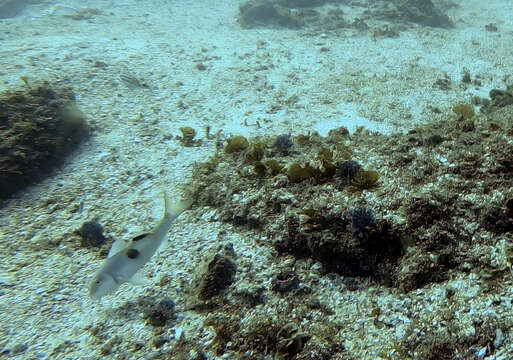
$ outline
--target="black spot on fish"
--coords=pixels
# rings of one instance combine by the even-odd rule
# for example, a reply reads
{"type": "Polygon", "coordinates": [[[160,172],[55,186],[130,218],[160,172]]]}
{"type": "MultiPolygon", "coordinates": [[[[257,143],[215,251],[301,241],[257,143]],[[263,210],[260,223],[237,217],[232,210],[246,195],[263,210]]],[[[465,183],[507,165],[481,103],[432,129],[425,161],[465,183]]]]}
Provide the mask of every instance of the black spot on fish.
{"type": "Polygon", "coordinates": [[[143,233],[145,234],[141,234],[137,236],[132,239],[133,242],[136,242],[142,239],[148,235],[148,233],[143,233]]]}
{"type": "Polygon", "coordinates": [[[131,259],[134,259],[138,257],[140,253],[139,252],[138,250],[134,249],[128,249],[126,252],[126,256],[131,259]]]}

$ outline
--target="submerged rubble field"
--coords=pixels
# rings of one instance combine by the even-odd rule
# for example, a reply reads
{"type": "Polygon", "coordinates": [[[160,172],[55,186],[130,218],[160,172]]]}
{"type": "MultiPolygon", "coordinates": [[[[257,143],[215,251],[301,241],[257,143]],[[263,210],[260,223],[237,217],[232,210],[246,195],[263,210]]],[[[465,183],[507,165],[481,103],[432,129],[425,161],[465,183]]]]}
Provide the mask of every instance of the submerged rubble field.
{"type": "Polygon", "coordinates": [[[511,47],[505,46],[513,33],[508,0],[270,0],[117,2],[102,0],[56,2],[49,0],[0,0],[0,39],[4,52],[0,68],[0,241],[5,259],[0,270],[0,304],[4,310],[0,328],[0,358],[34,359],[313,360],[513,360],[513,95],[511,47]],[[192,206],[180,214],[167,212],[173,202],[192,206]],[[138,269],[134,277],[117,271],[138,269]],[[108,267],[107,282],[98,281],[108,267]],[[106,283],[105,292],[91,291],[106,283]],[[119,254],[120,264],[107,254],[119,254]]]}
{"type": "Polygon", "coordinates": [[[513,258],[513,106],[503,107],[482,115],[462,111],[469,108],[459,104],[443,122],[420,126],[405,134],[383,135],[360,128],[352,135],[343,127],[331,131],[326,138],[315,133],[251,138],[232,136],[225,142],[219,141],[216,154],[195,168],[192,184],[199,196],[194,206],[216,208],[211,220],[233,223],[235,231],[246,233],[274,255],[266,285],[252,280],[251,269],[238,268],[240,282],[207,300],[212,326],[217,330],[217,353],[236,352],[251,358],[257,354],[279,354],[285,358],[304,359],[358,359],[373,354],[383,358],[454,359],[470,356],[480,350],[494,352],[494,340],[511,330],[511,287],[511,262],[513,258]],[[425,299],[431,297],[429,307],[425,299]]]}

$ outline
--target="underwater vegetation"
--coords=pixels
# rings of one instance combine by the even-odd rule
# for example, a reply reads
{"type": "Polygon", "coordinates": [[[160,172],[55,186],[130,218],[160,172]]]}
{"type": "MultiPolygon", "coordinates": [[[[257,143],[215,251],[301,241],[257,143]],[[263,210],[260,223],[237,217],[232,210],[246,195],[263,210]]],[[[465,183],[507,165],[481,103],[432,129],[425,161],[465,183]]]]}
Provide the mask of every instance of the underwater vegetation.
{"type": "Polygon", "coordinates": [[[43,83],[37,86],[26,86],[23,90],[13,91],[6,91],[0,94],[0,198],[5,198],[26,186],[42,179],[63,162],[66,157],[89,135],[89,128],[82,113],[75,104],[73,90],[52,88],[49,83],[43,83]]]}
{"type": "Polygon", "coordinates": [[[450,18],[430,0],[407,0],[373,1],[348,2],[343,5],[352,7],[352,13],[349,17],[352,21],[347,20],[339,1],[333,0],[317,0],[313,1],[301,0],[246,0],[239,5],[238,22],[242,28],[269,27],[280,27],[294,29],[303,29],[308,28],[320,31],[332,31],[349,28],[359,31],[370,31],[374,38],[391,37],[398,37],[400,28],[413,23],[431,27],[450,28],[453,24],[450,18]]]}
{"type": "Polygon", "coordinates": [[[431,0],[392,0],[393,9],[383,14],[386,18],[394,20],[398,19],[404,21],[417,23],[423,25],[435,27],[448,28],[453,26],[452,22],[447,15],[437,8],[431,0]]]}
{"type": "Polygon", "coordinates": [[[241,3],[239,6],[239,16],[238,21],[242,28],[250,28],[262,26],[275,26],[289,28],[299,28],[304,24],[290,12],[291,11],[284,7],[265,0],[251,0],[241,3]]]}
{"type": "Polygon", "coordinates": [[[240,152],[248,148],[249,144],[249,143],[245,137],[241,136],[234,136],[227,139],[227,143],[225,148],[225,152],[229,154],[236,153],[240,152]]]}
{"type": "Polygon", "coordinates": [[[181,131],[182,135],[183,136],[177,136],[177,138],[181,144],[183,146],[187,147],[200,146],[203,140],[199,139],[195,139],[196,133],[196,129],[195,131],[192,127],[186,126],[179,129],[181,131]]]}
{"type": "Polygon", "coordinates": [[[452,110],[455,114],[459,115],[462,119],[466,120],[471,119],[474,117],[475,113],[471,104],[460,103],[453,106],[452,110]]]}
{"type": "MultiPolygon", "coordinates": [[[[205,324],[214,328],[216,332],[216,339],[215,344],[217,349],[216,354],[221,355],[228,352],[240,354],[240,359],[259,359],[269,355],[276,359],[284,359],[324,360],[335,359],[342,360],[347,358],[343,356],[343,345],[324,345],[311,341],[312,335],[304,331],[294,322],[284,314],[274,318],[270,316],[255,320],[246,327],[242,327],[240,322],[234,318],[225,315],[212,317],[205,324]]],[[[331,336],[330,332],[326,336],[331,336]]]]}
{"type": "MultiPolygon", "coordinates": [[[[327,319],[338,311],[322,303],[322,290],[316,282],[343,283],[347,291],[359,292],[366,283],[385,287],[401,293],[410,293],[470,272],[487,281],[485,291],[491,291],[508,277],[513,259],[513,250],[505,250],[498,266],[491,266],[489,255],[483,254],[482,249],[497,246],[496,239],[513,242],[513,105],[500,107],[486,117],[474,112],[471,106],[456,104],[443,122],[419,126],[404,134],[384,135],[361,130],[351,134],[344,128],[334,129],[325,138],[314,132],[296,135],[282,134],[253,138],[234,135],[225,140],[225,151],[219,151],[203,163],[196,165],[191,185],[199,195],[195,205],[214,208],[217,219],[231,224],[243,234],[255,234],[273,256],[274,264],[267,287],[255,282],[243,290],[238,276],[246,277],[237,266],[237,278],[231,277],[235,267],[223,265],[224,270],[211,273],[231,281],[208,281],[213,284],[230,284],[207,300],[209,307],[195,307],[213,315],[210,324],[217,332],[217,354],[236,353],[247,359],[270,355],[285,359],[355,359],[340,344],[352,334],[340,329],[327,319]],[[248,315],[261,304],[274,312],[277,301],[298,316],[293,325],[262,315],[248,315]],[[326,316],[307,316],[313,311],[318,311],[326,316]],[[317,271],[312,274],[310,264],[315,264],[317,271]]],[[[456,329],[457,319],[447,320],[453,335],[444,337],[434,335],[421,338],[408,335],[393,347],[400,359],[414,358],[413,353],[429,358],[431,353],[451,360],[455,354],[470,354],[494,338],[497,326],[478,328],[479,335],[468,335],[456,329]]],[[[434,318],[421,324],[417,319],[411,324],[411,332],[420,325],[429,333],[437,313],[434,318]]],[[[448,298],[457,297],[457,290],[447,291],[448,298]]],[[[374,315],[378,320],[381,309],[377,308],[374,315]]]]}
{"type": "Polygon", "coordinates": [[[277,251],[281,254],[289,253],[299,258],[307,257],[320,261],[323,265],[323,272],[351,276],[371,276],[381,283],[393,284],[393,268],[403,253],[401,241],[398,235],[393,233],[389,225],[385,222],[377,223],[371,210],[359,208],[350,210],[345,216],[338,214],[316,214],[301,226],[298,219],[290,218],[286,221],[287,232],[275,245],[277,251]]]}

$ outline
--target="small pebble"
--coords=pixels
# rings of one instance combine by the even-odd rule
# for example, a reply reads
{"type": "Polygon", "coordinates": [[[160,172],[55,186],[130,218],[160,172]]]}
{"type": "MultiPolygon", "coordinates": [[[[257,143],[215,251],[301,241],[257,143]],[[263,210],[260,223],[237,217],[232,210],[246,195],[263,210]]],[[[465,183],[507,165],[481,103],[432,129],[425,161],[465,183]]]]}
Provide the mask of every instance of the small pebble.
{"type": "Polygon", "coordinates": [[[24,344],[17,344],[13,346],[11,350],[12,355],[16,355],[20,354],[24,352],[28,349],[28,345],[24,344]]]}
{"type": "Polygon", "coordinates": [[[482,348],[478,351],[476,355],[479,359],[483,359],[486,355],[487,353],[487,349],[488,348],[484,347],[482,348]]]}
{"type": "Polygon", "coordinates": [[[499,328],[497,328],[495,334],[495,338],[493,344],[496,349],[502,346],[504,342],[505,338],[503,333],[501,329],[499,328]]]}

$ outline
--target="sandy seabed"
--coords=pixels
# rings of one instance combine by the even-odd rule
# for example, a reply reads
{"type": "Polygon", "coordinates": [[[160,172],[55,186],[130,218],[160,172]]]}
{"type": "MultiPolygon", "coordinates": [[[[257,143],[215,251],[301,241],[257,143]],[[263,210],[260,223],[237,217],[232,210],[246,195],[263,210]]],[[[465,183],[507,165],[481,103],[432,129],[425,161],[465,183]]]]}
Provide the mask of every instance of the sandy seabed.
{"type": "MultiPolygon", "coordinates": [[[[143,269],[153,285],[143,286],[124,285],[116,294],[96,303],[88,298],[88,283],[102,260],[97,253],[78,247],[74,232],[85,221],[98,218],[109,238],[131,238],[158,223],[162,210],[160,191],[177,194],[189,178],[194,163],[206,161],[215,149],[216,140],[204,136],[207,125],[211,134],[257,136],[318,132],[324,136],[333,128],[345,126],[352,132],[359,126],[386,134],[410,129],[416,125],[445,118],[455,102],[469,102],[473,96],[487,97],[490,89],[505,88],[505,78],[513,68],[511,49],[513,7],[509,1],[461,1],[462,6],[449,10],[456,27],[450,30],[413,26],[401,32],[399,38],[378,38],[349,29],[336,33],[318,31],[256,28],[242,30],[237,21],[238,1],[138,1],[72,1],[32,5],[17,17],[0,21],[0,83],[5,90],[22,87],[21,75],[34,83],[42,80],[73,87],[79,105],[95,133],[55,175],[6,201],[0,209],[0,244],[4,258],[0,266],[0,346],[3,356],[28,359],[163,358],[182,336],[198,344],[213,359],[214,330],[204,325],[205,313],[189,311],[182,294],[203,255],[218,248],[220,242],[232,242],[238,259],[237,282],[250,270],[264,287],[269,285],[274,260],[268,247],[255,245],[259,235],[236,231],[229,225],[211,220],[215,210],[196,208],[183,214],[171,228],[169,245],[143,269]],[[176,301],[178,314],[171,327],[158,334],[144,321],[136,299],[149,295],[159,297],[163,292],[157,283],[165,275],[167,296],[176,301]],[[183,126],[195,128],[202,146],[184,148],[176,138],[183,126]],[[126,73],[144,82],[149,88],[129,87],[119,78],[126,73]],[[481,82],[481,86],[459,86],[464,69],[481,82]],[[85,8],[100,9],[78,20],[67,16],[85,8]],[[445,91],[433,85],[445,77],[454,84],[445,91]],[[158,349],[153,344],[156,336],[167,336],[169,341],[158,349]],[[499,32],[485,31],[486,24],[496,23],[499,32]]],[[[417,293],[397,296],[393,291],[372,287],[351,295],[335,290],[325,279],[327,296],[339,296],[332,304],[348,308],[344,321],[356,323],[373,309],[371,298],[381,297],[391,305],[387,317],[401,317],[401,303],[415,301],[429,307],[432,299],[441,296],[442,285],[417,293]]],[[[355,359],[378,359],[402,333],[389,329],[359,333],[342,344],[355,359]]],[[[510,332],[496,359],[513,358],[510,332]]],[[[469,292],[475,291],[471,276],[459,280],[469,292]]]]}

